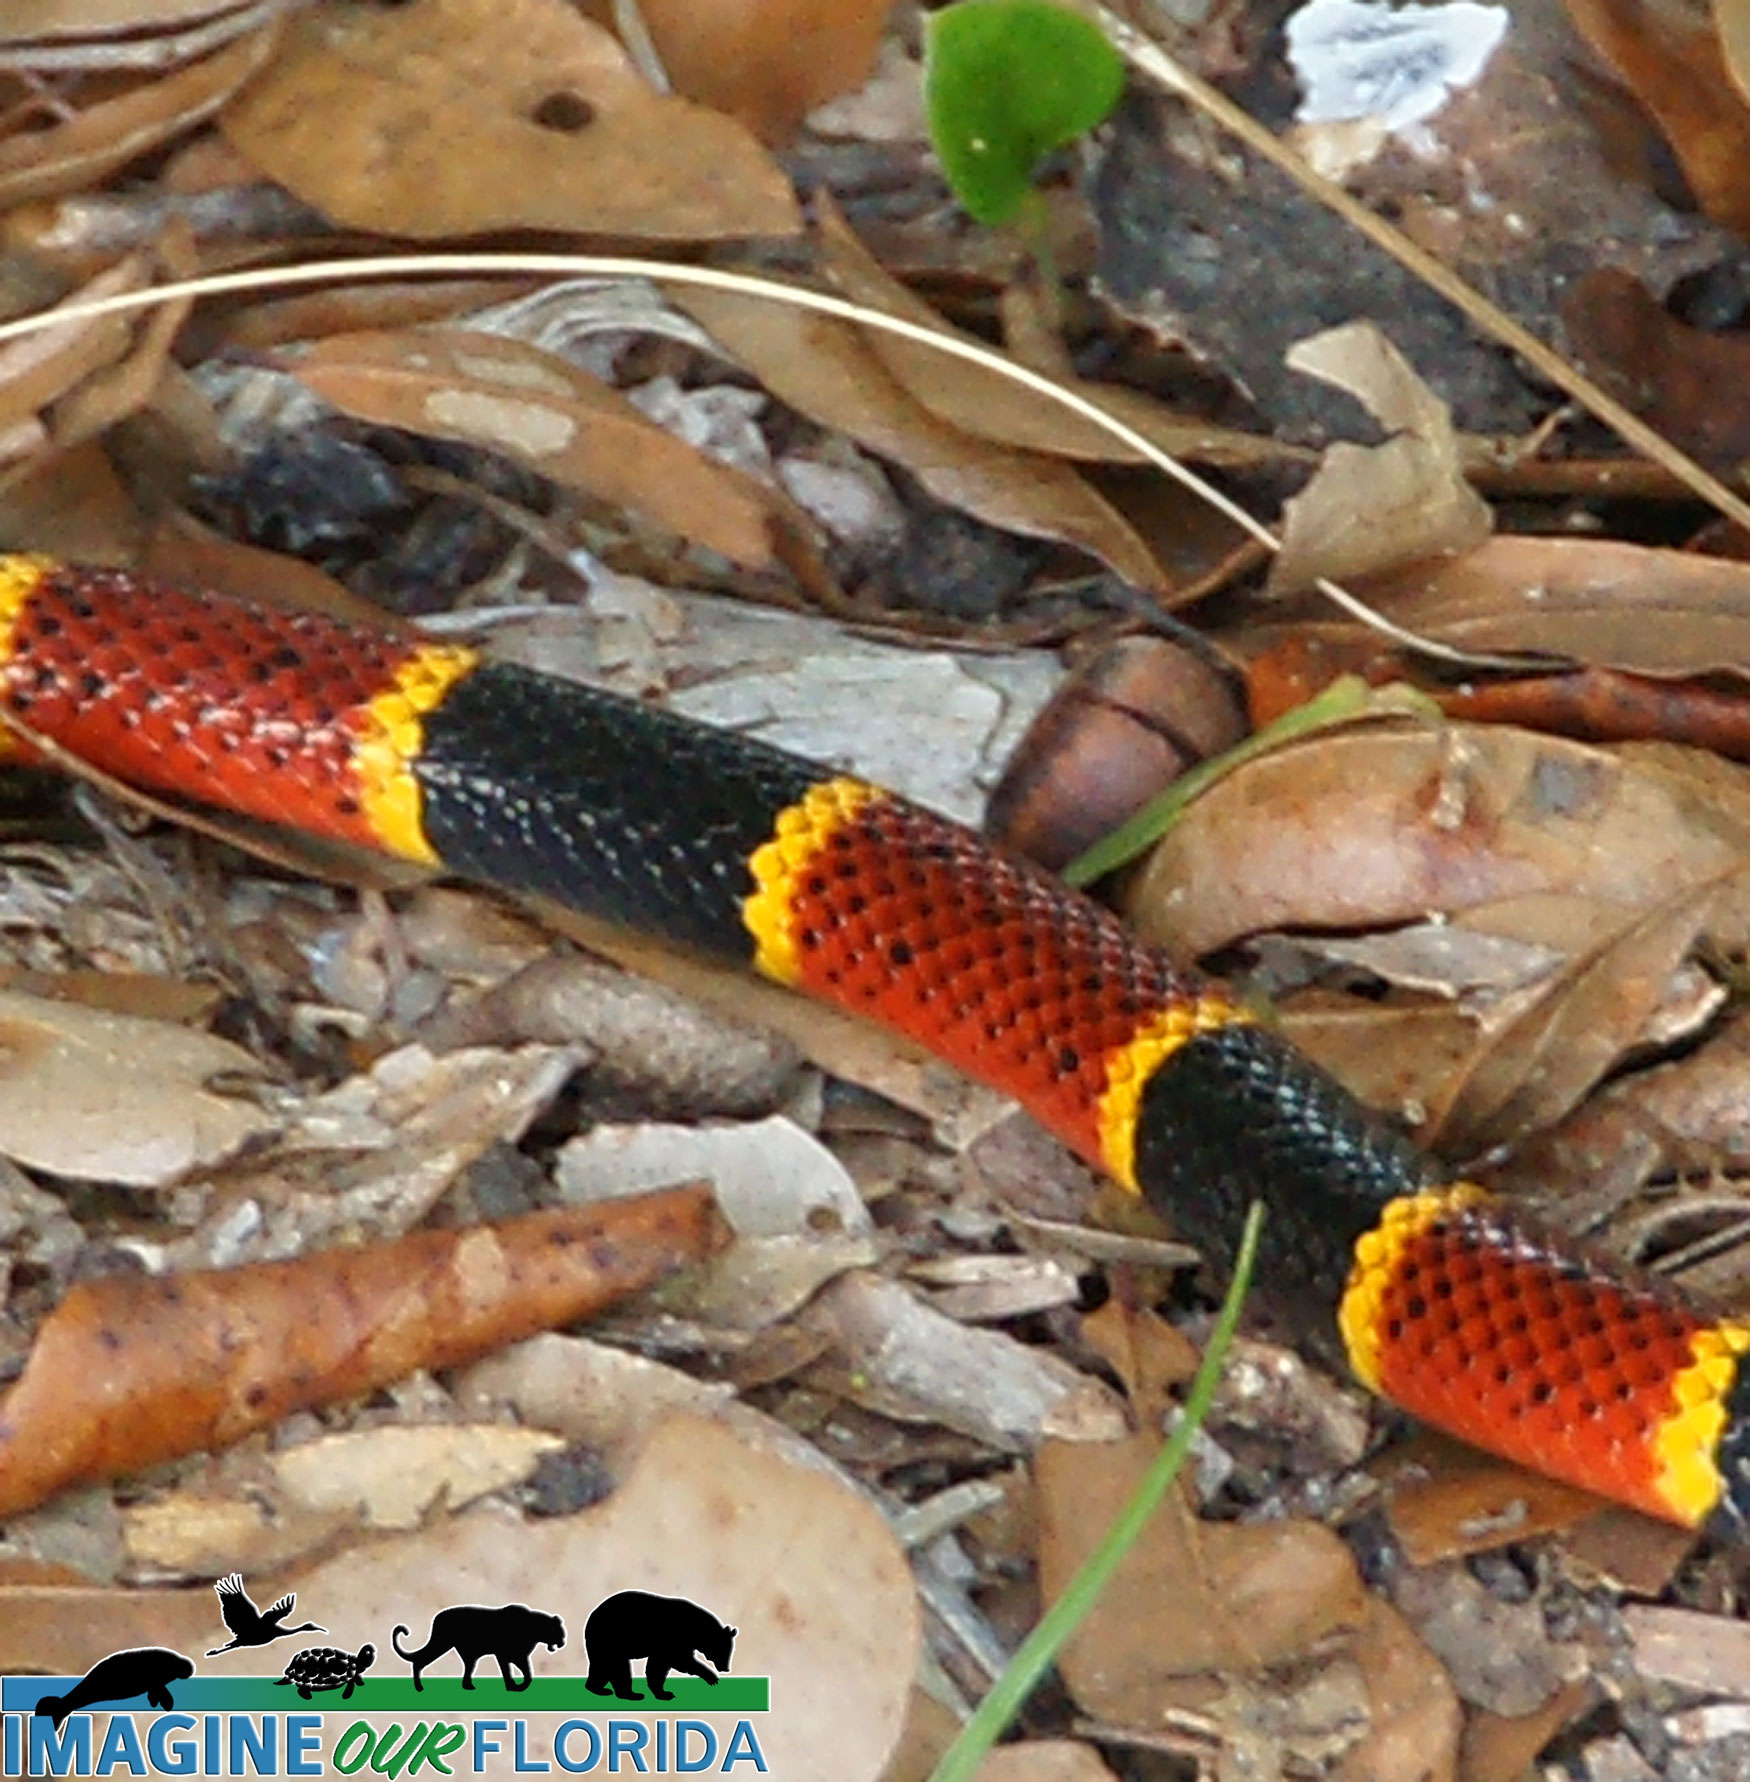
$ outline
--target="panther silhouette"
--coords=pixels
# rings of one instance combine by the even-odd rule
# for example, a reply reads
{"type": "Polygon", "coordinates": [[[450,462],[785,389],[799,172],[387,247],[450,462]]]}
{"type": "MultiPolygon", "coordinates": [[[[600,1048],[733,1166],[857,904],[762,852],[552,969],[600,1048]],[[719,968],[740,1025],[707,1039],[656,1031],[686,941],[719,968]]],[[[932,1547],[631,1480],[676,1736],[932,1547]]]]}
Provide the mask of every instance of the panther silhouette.
{"type": "Polygon", "coordinates": [[[530,1663],[536,1643],[555,1651],[565,1643],[566,1631],[561,1618],[515,1603],[494,1607],[454,1604],[435,1615],[427,1643],[414,1653],[400,1647],[400,1636],[411,1631],[404,1625],[397,1625],[390,1636],[396,1654],[412,1665],[415,1689],[422,1689],[421,1672],[429,1664],[453,1649],[464,1663],[462,1687],[472,1689],[474,1668],[488,1653],[497,1659],[506,1690],[526,1690],[532,1681],[530,1663]],[[522,1682],[513,1681],[513,1671],[521,1671],[522,1682]]]}

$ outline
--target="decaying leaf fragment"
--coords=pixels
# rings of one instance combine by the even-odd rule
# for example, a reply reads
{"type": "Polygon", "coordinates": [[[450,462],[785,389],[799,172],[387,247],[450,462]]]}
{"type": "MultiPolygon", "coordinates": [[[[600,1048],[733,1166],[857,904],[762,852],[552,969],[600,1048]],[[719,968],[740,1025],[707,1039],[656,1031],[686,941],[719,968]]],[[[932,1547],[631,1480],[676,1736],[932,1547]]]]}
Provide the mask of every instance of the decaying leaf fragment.
{"type": "Polygon", "coordinates": [[[1373,448],[1342,441],[1332,445],[1308,487],[1286,505],[1283,548],[1269,573],[1268,592],[1281,593],[1309,586],[1320,575],[1341,582],[1397,568],[1405,563],[1470,549],[1486,541],[1493,526],[1489,508],[1464,480],[1450,410],[1421,379],[1389,338],[1374,323],[1361,320],[1299,342],[1287,355],[1288,366],[1355,395],[1392,436],[1373,448]]]}
{"type": "Polygon", "coordinates": [[[561,1209],[461,1231],[422,1231],[394,1241],[280,1262],[160,1277],[114,1276],[76,1284],[42,1327],[23,1374],[0,1406],[0,1516],[29,1509],[66,1485],[117,1476],[193,1451],[224,1445],[289,1413],[373,1390],[418,1368],[451,1366],[544,1329],[573,1322],[709,1253],[721,1242],[713,1199],[704,1189],[683,1187],[591,1209],[561,1209]]]}
{"type": "Polygon", "coordinates": [[[0,992],[0,1154],[57,1175],[91,1177],[135,1187],[166,1187],[194,1168],[214,1164],[277,1123],[249,1099],[217,1093],[209,1084],[221,1074],[242,1080],[259,1075],[259,1063],[239,1046],[188,1027],[64,1001],[0,992]]]}

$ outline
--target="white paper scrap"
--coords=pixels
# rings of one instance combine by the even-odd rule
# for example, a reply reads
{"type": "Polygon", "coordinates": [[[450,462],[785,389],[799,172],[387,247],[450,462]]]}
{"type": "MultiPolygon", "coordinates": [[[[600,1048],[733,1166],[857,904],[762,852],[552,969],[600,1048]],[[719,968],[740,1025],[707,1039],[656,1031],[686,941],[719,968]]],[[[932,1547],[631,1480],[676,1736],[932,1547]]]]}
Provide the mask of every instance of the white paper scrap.
{"type": "Polygon", "coordinates": [[[1295,117],[1302,124],[1372,119],[1390,131],[1403,131],[1433,116],[1454,92],[1474,84],[1505,35],[1509,17],[1508,8],[1463,0],[1438,5],[1397,7],[1374,0],[1311,0],[1286,23],[1287,54],[1304,96],[1295,117]]]}

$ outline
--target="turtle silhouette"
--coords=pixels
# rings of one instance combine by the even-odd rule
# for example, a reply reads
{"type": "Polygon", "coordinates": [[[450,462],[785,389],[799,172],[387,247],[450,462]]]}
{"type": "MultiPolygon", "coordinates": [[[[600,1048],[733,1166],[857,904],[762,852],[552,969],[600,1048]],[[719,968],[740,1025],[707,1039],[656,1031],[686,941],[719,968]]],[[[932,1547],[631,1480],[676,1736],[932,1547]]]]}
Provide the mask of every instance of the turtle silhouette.
{"type": "Polygon", "coordinates": [[[375,1647],[367,1642],[354,1655],[332,1647],[307,1648],[293,1655],[277,1684],[294,1686],[302,1698],[309,1701],[313,1692],[343,1688],[342,1700],[349,1699],[365,1671],[375,1662],[375,1647]]]}
{"type": "Polygon", "coordinates": [[[194,1663],[182,1654],[166,1648],[144,1647],[118,1651],[96,1662],[64,1696],[46,1695],[40,1698],[34,1712],[50,1717],[57,1733],[69,1713],[98,1704],[120,1702],[144,1694],[152,1707],[167,1711],[174,1706],[169,1684],[194,1676],[194,1663]]]}
{"type": "Polygon", "coordinates": [[[218,1596],[222,1617],[233,1636],[228,1643],[207,1652],[207,1656],[215,1656],[236,1648],[263,1646],[279,1638],[310,1631],[325,1632],[325,1628],[313,1623],[290,1627],[283,1624],[295,1605],[295,1594],[287,1593],[272,1603],[266,1611],[259,1610],[245,1591],[241,1574],[232,1573],[216,1581],[214,1588],[218,1596]]]}

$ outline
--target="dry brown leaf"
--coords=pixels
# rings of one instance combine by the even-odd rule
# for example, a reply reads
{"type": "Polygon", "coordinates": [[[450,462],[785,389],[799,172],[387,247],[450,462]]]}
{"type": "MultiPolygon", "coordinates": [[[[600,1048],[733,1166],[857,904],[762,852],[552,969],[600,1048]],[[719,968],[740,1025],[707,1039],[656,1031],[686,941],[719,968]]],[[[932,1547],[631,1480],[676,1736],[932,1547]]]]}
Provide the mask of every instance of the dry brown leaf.
{"type": "Polygon", "coordinates": [[[227,537],[183,512],[173,511],[163,516],[127,562],[141,574],[154,576],[172,584],[206,589],[243,601],[289,611],[325,613],[355,625],[382,628],[386,622],[382,609],[363,601],[313,564],[227,537]]]}
{"type": "Polygon", "coordinates": [[[202,314],[199,337],[202,348],[252,355],[294,342],[314,342],[345,333],[390,332],[426,325],[442,326],[482,308],[524,296],[535,287],[514,281],[479,279],[347,282],[343,279],[309,291],[270,295],[226,313],[202,314]]]}
{"type": "Polygon", "coordinates": [[[189,1028],[59,1001],[0,991],[0,1152],[35,1169],[139,1187],[164,1187],[233,1153],[249,1138],[274,1129],[275,1120],[247,1099],[215,1093],[208,1085],[217,1076],[253,1081],[261,1075],[257,1060],[237,1046],[189,1028]]]}
{"type": "Polygon", "coordinates": [[[786,142],[808,109],[861,84],[869,75],[893,0],[641,0],[639,9],[674,91],[731,115],[768,143],[786,142]]]}
{"type": "Polygon", "coordinates": [[[1665,307],[1640,280],[1619,267],[1599,266],[1579,277],[1565,295],[1561,314],[1571,352],[1580,364],[1674,445],[1710,464],[1730,469],[1750,451],[1750,407],[1742,392],[1750,366],[1750,343],[1740,330],[1711,330],[1685,322],[1665,307]]]}
{"type": "Polygon", "coordinates": [[[1454,1782],[1463,1720],[1460,1704],[1444,1668],[1394,1609],[1371,1594],[1353,1650],[1366,1682],[1371,1722],[1365,1736],[1344,1755],[1334,1772],[1337,1782],[1454,1782]]]}
{"type": "Polygon", "coordinates": [[[1112,506],[1068,466],[1044,454],[1010,449],[973,436],[939,419],[907,392],[853,326],[774,302],[715,291],[674,290],[670,299],[693,316],[735,357],[787,404],[909,469],[935,498],[1006,530],[1076,545],[1145,591],[1164,591],[1164,573],[1142,539],[1112,506]]]}
{"type": "Polygon", "coordinates": [[[13,469],[0,486],[0,536],[30,541],[32,548],[69,559],[112,565],[137,564],[147,523],[117,473],[108,451],[99,442],[90,442],[65,452],[45,451],[13,469]]]}
{"type": "Polygon", "coordinates": [[[1693,788],[1650,766],[1600,748],[1502,727],[1449,725],[1434,728],[1347,727],[1245,764],[1203,794],[1153,852],[1127,903],[1133,920],[1147,936],[1198,957],[1253,934],[1281,928],[1362,929],[1424,920],[1431,911],[1454,913],[1511,898],[1559,891],[1629,911],[1654,907],[1679,890],[1727,875],[1740,864],[1750,826],[1743,802],[1728,804],[1721,788],[1693,788]]]}
{"type": "Polygon", "coordinates": [[[512,339],[458,329],[422,329],[344,334],[322,339],[289,367],[302,383],[348,415],[426,436],[465,442],[504,454],[540,475],[657,521],[671,531],[751,568],[771,565],[771,497],[745,474],[720,464],[644,417],[629,400],[606,383],[551,353],[512,339]]]}
{"type": "Polygon", "coordinates": [[[1454,1077],[1445,1089],[1446,1105],[1433,1107],[1432,1130],[1449,1149],[1473,1155],[1564,1118],[1635,1047],[1645,1042],[1650,1021],[1666,996],[1673,976],[1703,933],[1716,900],[1713,883],[1683,888],[1620,926],[1600,945],[1578,950],[1570,963],[1543,984],[1531,1006],[1497,1034],[1466,1071],[1454,1077]]]}
{"type": "Polygon", "coordinates": [[[426,0],[417,7],[318,6],[295,17],[274,65],[222,113],[222,127],[248,160],[341,225],[418,239],[527,228],[657,241],[792,234],[798,223],[789,179],[742,127],[718,113],[650,90],[612,37],[559,0],[426,0]]]}
{"type": "Polygon", "coordinates": [[[1386,1487],[1386,1512],[1394,1535],[1411,1566],[1426,1566],[1569,1528],[1598,1512],[1602,1502],[1588,1493],[1529,1472],[1430,1430],[1418,1428],[1407,1442],[1399,1444],[1372,1466],[1386,1487]]]}
{"type": "MultiPolygon", "coordinates": [[[[996,371],[874,328],[861,333],[868,347],[911,396],[940,419],[976,437],[1023,450],[1098,463],[1136,464],[1144,458],[1108,431],[996,371]]],[[[1141,391],[1063,376],[1065,386],[1110,411],[1170,455],[1231,467],[1275,463],[1295,454],[1270,439],[1205,424],[1177,414],[1141,391]]],[[[952,338],[971,340],[893,276],[872,255],[831,202],[830,194],[821,194],[814,206],[823,267],[844,296],[875,309],[937,330],[952,338]]]]}
{"type": "MultiPolygon", "coordinates": [[[[1236,1526],[1199,1522],[1173,1499],[1146,1527],[1107,1590],[1068,1642],[1059,1664],[1066,1681],[1087,1713],[1121,1723],[1151,1725],[1157,1717],[1164,1680],[1232,1668],[1254,1670],[1302,1658],[1331,1633],[1360,1624],[1366,1598],[1352,1558],[1337,1535],[1309,1521],[1236,1526]]],[[[1153,1437],[1139,1436],[1115,1444],[1045,1444],[1036,1459],[1040,1525],[1039,1562],[1043,1595],[1054,1601],[1127,1502],[1159,1445],[1153,1437]]]]}
{"type": "Polygon", "coordinates": [[[1750,233],[1750,185],[1743,172],[1750,163],[1750,107],[1730,74],[1712,23],[1666,0],[1566,0],[1568,14],[1587,41],[1617,72],[1664,132],[1703,210],[1716,222],[1740,235],[1750,233]]]}
{"type": "Polygon", "coordinates": [[[1382,330],[1362,320],[1296,343],[1287,356],[1287,365],[1357,397],[1391,437],[1380,445],[1364,447],[1347,442],[1333,443],[1308,486],[1286,504],[1282,548],[1268,572],[1267,591],[1276,595],[1307,587],[1321,577],[1345,583],[1411,562],[1472,549],[1489,537],[1492,512],[1465,480],[1449,409],[1422,380],[1382,330]]]}
{"type": "Polygon", "coordinates": [[[1461,1743],[1458,1782],[1518,1782],[1531,1771],[1539,1755],[1556,1735],[1587,1712],[1599,1698],[1599,1687],[1593,1679],[1585,1677],[1557,1691],[1542,1708],[1526,1715],[1507,1717],[1475,1709],[1468,1718],[1461,1743]]]}
{"type": "Polygon", "coordinates": [[[75,1284],[41,1328],[22,1376],[0,1404],[0,1516],[23,1511],[70,1484],[115,1477],[194,1451],[224,1445],[291,1412],[368,1392],[417,1369],[455,1365],[534,1332],[581,1318],[709,1253],[719,1240],[713,1201],[703,1189],[679,1189],[595,1209],[536,1213],[484,1228],[419,1232],[397,1240],[276,1263],[161,1277],[115,1276],[75,1284]]]}
{"type": "Polygon", "coordinates": [[[1477,1046],[1479,1021],[1469,1010],[1452,1004],[1380,1003],[1371,999],[1316,990],[1287,1000],[1280,1011],[1280,1029],[1302,1051],[1371,1108],[1396,1111],[1408,1124],[1417,1125],[1448,1083],[1468,1065],[1477,1046]]]}
{"type": "MultiPolygon", "coordinates": [[[[92,188],[123,167],[214,114],[248,80],[269,61],[279,40],[280,24],[278,20],[206,57],[168,74],[149,78],[66,116],[46,130],[30,130],[0,143],[0,205],[13,206],[92,188]]],[[[7,27],[17,29],[12,10],[7,11],[7,27]]]]}
{"type": "MultiPolygon", "coordinates": [[[[46,417],[54,445],[68,450],[97,437],[157,401],[184,394],[196,405],[202,404],[186,375],[171,359],[171,348],[193,304],[185,297],[157,303],[135,320],[128,348],[114,363],[97,370],[59,400],[46,417]]],[[[191,234],[179,223],[162,233],[155,252],[157,274],[166,281],[188,276],[200,270],[191,234]]]]}
{"type": "Polygon", "coordinates": [[[1366,585],[1360,591],[1397,622],[1456,647],[1478,651],[1529,650],[1661,676],[1721,672],[1741,675],[1750,659],[1750,563],[1608,540],[1503,536],[1448,562],[1424,565],[1366,585]]]}

